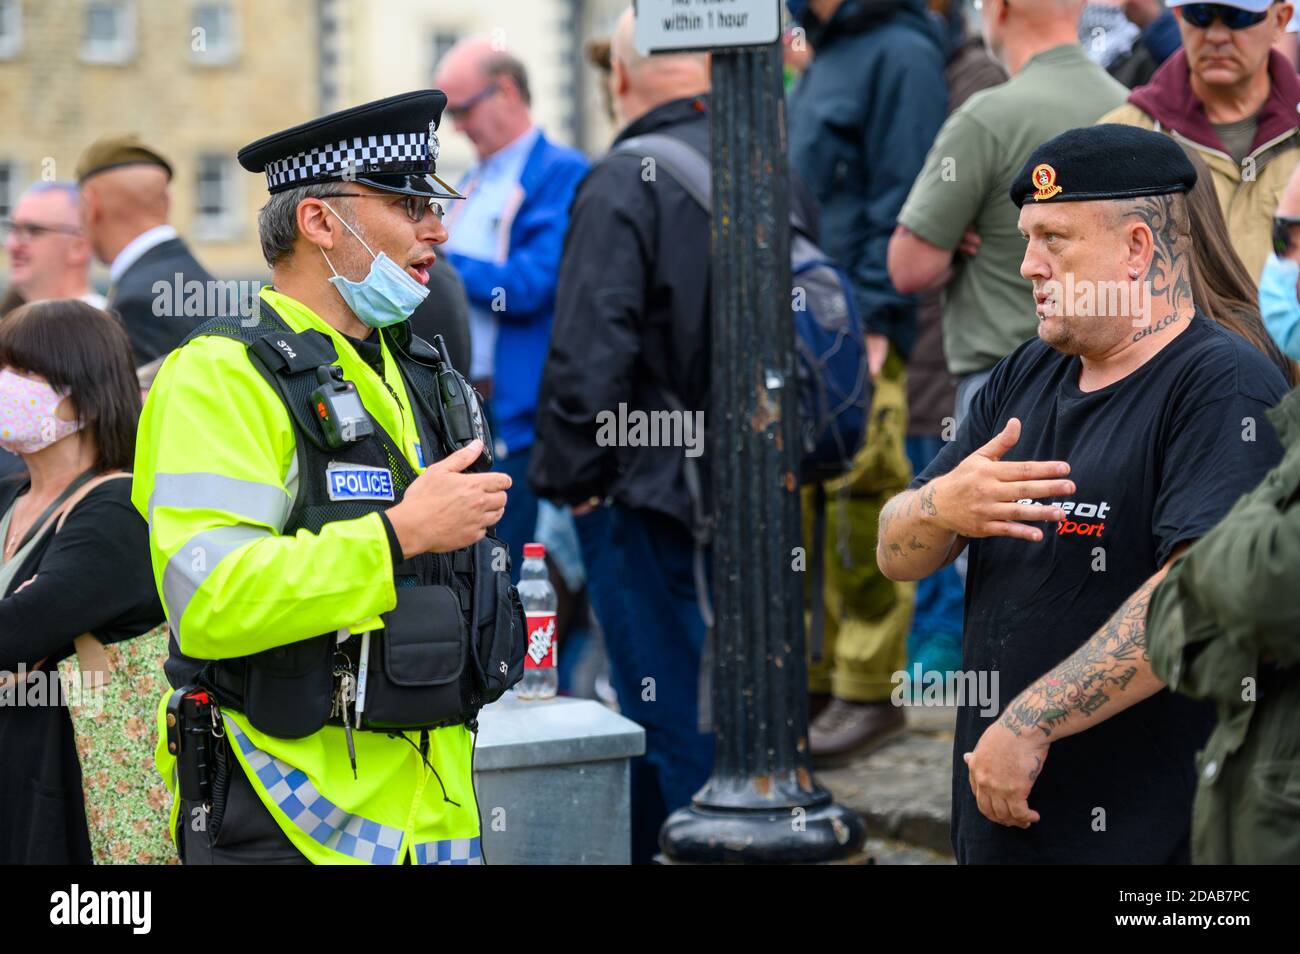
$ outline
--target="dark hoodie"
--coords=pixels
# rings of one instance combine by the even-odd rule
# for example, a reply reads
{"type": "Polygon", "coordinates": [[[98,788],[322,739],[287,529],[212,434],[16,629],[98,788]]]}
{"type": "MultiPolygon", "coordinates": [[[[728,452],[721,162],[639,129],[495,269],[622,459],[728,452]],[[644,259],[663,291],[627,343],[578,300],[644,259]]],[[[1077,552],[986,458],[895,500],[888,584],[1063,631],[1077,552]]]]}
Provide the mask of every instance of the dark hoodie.
{"type": "Polygon", "coordinates": [[[820,246],[847,271],[867,330],[887,335],[906,356],[916,335],[916,304],[914,296],[899,294],[889,279],[886,264],[888,242],[903,202],[946,115],[947,94],[944,80],[945,44],[939,28],[927,14],[922,0],[846,0],[825,25],[806,15],[802,20],[816,55],[791,92],[789,114],[790,163],[821,202],[820,246]]]}
{"type": "MultiPolygon", "coordinates": [[[[1174,131],[1200,145],[1227,154],[1228,150],[1220,140],[1192,88],[1186,51],[1180,48],[1153,75],[1150,83],[1131,91],[1129,102],[1149,115],[1163,127],[1174,131]]],[[[1300,114],[1296,111],[1300,98],[1300,81],[1295,70],[1283,55],[1274,50],[1269,57],[1270,93],[1258,115],[1258,125],[1251,152],[1300,126],[1300,114]]]]}

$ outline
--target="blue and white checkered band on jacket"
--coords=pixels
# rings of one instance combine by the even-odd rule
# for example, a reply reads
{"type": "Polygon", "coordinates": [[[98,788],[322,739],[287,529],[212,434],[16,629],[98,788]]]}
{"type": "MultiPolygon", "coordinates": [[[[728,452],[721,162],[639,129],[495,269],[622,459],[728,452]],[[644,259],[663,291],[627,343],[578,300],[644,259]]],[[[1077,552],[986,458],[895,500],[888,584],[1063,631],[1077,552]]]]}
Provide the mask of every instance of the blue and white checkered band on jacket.
{"type": "Polygon", "coordinates": [[[375,173],[428,173],[438,154],[437,134],[430,131],[355,137],[330,145],[310,149],[279,160],[267,161],[265,168],[269,190],[375,173]]]}

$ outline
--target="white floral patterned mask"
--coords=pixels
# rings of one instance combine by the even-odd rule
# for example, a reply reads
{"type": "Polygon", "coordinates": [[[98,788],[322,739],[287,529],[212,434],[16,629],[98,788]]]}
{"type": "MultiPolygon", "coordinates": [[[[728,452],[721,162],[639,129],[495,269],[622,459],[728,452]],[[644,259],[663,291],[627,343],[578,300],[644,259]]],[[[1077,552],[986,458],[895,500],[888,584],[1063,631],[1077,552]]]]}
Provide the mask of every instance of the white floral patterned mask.
{"type": "Polygon", "coordinates": [[[66,395],[58,392],[48,384],[27,378],[6,368],[0,372],[0,447],[15,453],[35,453],[80,430],[82,424],[77,420],[66,421],[57,416],[56,409],[66,395]]]}

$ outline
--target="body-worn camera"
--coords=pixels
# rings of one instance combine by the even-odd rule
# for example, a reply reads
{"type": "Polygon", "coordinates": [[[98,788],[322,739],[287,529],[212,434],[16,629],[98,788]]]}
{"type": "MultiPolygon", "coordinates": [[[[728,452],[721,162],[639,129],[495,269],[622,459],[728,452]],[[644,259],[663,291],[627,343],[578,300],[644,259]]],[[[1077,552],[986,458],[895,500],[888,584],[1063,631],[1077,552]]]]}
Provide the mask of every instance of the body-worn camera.
{"type": "Polygon", "coordinates": [[[374,426],[360,399],[354,383],[343,380],[343,369],[335,365],[323,365],[316,369],[317,381],[321,386],[312,393],[311,401],[313,409],[320,421],[326,441],[332,449],[366,438],[373,433],[374,426]]]}

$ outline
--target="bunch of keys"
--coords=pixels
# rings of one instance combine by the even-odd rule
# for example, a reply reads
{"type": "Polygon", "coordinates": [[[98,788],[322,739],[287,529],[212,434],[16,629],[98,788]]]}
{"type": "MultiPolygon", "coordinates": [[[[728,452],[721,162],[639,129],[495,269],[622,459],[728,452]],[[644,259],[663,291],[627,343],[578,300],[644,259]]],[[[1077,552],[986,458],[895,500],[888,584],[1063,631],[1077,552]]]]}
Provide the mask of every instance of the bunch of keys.
{"type": "Polygon", "coordinates": [[[352,725],[349,719],[349,707],[355,704],[357,696],[357,682],[346,656],[339,655],[343,662],[335,666],[333,673],[337,683],[330,717],[341,717],[343,724],[350,762],[355,780],[357,777],[357,767],[352,725]]]}

